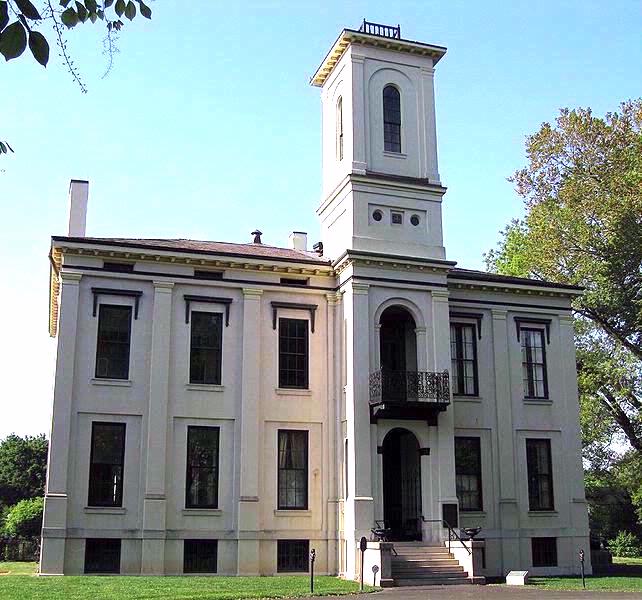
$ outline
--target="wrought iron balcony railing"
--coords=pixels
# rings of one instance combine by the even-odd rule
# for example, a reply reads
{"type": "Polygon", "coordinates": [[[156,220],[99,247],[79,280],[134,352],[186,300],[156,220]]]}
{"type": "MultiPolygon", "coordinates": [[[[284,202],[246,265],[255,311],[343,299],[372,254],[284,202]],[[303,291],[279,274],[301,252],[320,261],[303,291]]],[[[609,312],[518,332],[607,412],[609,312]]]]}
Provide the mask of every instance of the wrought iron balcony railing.
{"type": "Polygon", "coordinates": [[[395,26],[386,25],[367,21],[364,19],[359,29],[360,32],[378,36],[396,39],[400,39],[401,37],[399,25],[395,26]]]}
{"type": "Polygon", "coordinates": [[[410,371],[396,371],[380,370],[370,374],[369,386],[370,390],[370,403],[374,405],[390,402],[396,403],[405,402],[424,402],[437,403],[445,405],[450,402],[449,377],[448,371],[440,372],[410,371]]]}

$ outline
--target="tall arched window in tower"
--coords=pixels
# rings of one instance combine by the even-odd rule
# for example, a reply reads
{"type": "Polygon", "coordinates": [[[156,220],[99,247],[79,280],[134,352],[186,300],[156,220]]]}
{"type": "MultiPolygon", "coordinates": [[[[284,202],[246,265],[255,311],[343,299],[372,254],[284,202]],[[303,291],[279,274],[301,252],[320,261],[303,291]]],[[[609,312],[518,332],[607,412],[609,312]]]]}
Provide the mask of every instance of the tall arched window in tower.
{"type": "Polygon", "coordinates": [[[343,124],[342,101],[342,97],[339,97],[337,102],[336,117],[337,156],[337,158],[340,162],[343,158],[343,124]]]}
{"type": "Polygon", "coordinates": [[[387,85],[383,91],[383,109],[384,131],[384,150],[390,152],[401,153],[401,117],[400,94],[397,88],[392,85],[387,85]]]}

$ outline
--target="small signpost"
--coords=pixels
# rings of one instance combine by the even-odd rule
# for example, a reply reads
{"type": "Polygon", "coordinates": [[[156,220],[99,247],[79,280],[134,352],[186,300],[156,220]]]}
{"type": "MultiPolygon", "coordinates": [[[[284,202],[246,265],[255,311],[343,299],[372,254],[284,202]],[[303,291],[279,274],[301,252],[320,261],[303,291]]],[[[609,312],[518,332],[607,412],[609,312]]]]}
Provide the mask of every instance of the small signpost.
{"type": "Polygon", "coordinates": [[[310,557],[309,555],[310,563],[310,593],[313,594],[314,592],[314,564],[316,556],[315,548],[310,551],[310,557]]]}
{"type": "Polygon", "coordinates": [[[375,565],[372,566],[373,578],[373,586],[376,586],[376,581],[377,573],[379,570],[379,566],[375,564],[375,565]]]}
{"type": "Polygon", "coordinates": [[[367,548],[367,541],[366,537],[361,537],[360,542],[361,561],[360,578],[360,591],[364,591],[364,555],[367,548]]]}
{"type": "Polygon", "coordinates": [[[586,589],[585,578],[585,554],[583,549],[579,549],[579,558],[581,567],[581,571],[582,585],[584,589],[586,589]]]}

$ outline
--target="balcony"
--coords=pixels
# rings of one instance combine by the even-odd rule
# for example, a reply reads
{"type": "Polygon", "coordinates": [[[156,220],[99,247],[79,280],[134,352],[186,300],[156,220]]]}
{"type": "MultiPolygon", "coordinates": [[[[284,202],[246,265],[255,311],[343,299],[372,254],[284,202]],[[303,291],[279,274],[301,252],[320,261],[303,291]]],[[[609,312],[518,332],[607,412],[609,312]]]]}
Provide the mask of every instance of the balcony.
{"type": "Polygon", "coordinates": [[[429,425],[436,425],[438,413],[446,410],[450,402],[449,375],[447,371],[441,373],[421,371],[402,371],[380,370],[370,374],[369,386],[370,392],[370,404],[371,422],[376,423],[380,418],[393,419],[426,420],[429,425]]]}

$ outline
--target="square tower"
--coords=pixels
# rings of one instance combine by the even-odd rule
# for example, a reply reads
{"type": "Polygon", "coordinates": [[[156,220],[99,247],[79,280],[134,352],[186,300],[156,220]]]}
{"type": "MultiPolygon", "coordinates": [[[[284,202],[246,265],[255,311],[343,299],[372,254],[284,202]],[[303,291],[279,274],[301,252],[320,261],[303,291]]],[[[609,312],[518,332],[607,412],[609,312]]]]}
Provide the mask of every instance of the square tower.
{"type": "Polygon", "coordinates": [[[323,187],[321,204],[316,213],[320,216],[325,253],[336,260],[348,249],[440,259],[445,259],[441,218],[441,199],[445,191],[438,174],[433,76],[435,65],[446,52],[446,48],[402,39],[399,27],[382,26],[364,21],[359,31],[343,30],[311,80],[312,85],[322,88],[322,135],[323,187]]]}

